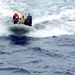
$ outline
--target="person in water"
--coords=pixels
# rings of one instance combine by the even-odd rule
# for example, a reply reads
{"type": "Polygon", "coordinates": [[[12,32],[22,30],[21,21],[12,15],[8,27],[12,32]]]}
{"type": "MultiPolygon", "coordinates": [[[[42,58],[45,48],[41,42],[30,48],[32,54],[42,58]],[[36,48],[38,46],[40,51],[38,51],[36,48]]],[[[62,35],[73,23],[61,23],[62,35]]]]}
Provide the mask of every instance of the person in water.
{"type": "Polygon", "coordinates": [[[32,17],[29,12],[26,20],[26,21],[23,23],[27,25],[32,26],[32,17]]]}
{"type": "Polygon", "coordinates": [[[19,17],[19,16],[16,12],[13,16],[13,20],[14,24],[18,23],[19,17]]]}
{"type": "Polygon", "coordinates": [[[22,14],[22,16],[19,20],[20,25],[21,24],[25,24],[24,23],[26,19],[25,14],[22,14]]]}

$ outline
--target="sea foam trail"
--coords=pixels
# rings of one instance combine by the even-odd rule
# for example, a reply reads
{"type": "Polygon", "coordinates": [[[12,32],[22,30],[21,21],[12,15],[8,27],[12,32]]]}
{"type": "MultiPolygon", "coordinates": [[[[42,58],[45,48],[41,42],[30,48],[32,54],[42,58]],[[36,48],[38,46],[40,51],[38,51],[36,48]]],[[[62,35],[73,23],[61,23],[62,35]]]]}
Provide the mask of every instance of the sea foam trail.
{"type": "Polygon", "coordinates": [[[47,21],[52,22],[54,20],[58,21],[59,22],[61,23],[59,24],[58,22],[58,25],[57,26],[53,25],[50,26],[48,23],[48,25],[46,24],[45,28],[40,30],[35,31],[34,33],[30,33],[30,35],[29,36],[42,37],[57,36],[62,35],[70,35],[75,34],[75,20],[74,22],[75,17],[74,19],[75,13],[74,15],[75,11],[74,9],[67,9],[62,11],[58,14],[49,15],[45,15],[41,17],[37,18],[34,20],[33,19],[33,24],[35,27],[36,23],[38,25],[43,22],[47,21]]]}
{"type": "Polygon", "coordinates": [[[49,20],[49,21],[58,19],[59,20],[61,19],[59,18],[65,17],[63,16],[68,17],[71,19],[73,19],[75,15],[75,10],[73,9],[67,9],[62,11],[58,14],[48,15],[47,14],[41,17],[37,18],[33,20],[33,25],[34,25],[41,22],[49,20]]]}

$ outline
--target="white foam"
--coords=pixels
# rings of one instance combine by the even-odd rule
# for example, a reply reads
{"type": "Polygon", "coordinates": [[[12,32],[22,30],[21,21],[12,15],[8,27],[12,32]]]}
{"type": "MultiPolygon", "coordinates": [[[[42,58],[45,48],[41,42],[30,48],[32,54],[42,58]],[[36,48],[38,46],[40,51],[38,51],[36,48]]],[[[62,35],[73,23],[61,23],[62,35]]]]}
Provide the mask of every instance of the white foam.
{"type": "Polygon", "coordinates": [[[66,35],[70,35],[74,34],[74,32],[70,32],[70,31],[64,28],[66,27],[62,25],[58,27],[55,27],[48,29],[37,30],[37,31],[29,33],[28,36],[37,37],[48,37],[53,36],[66,35]]]}
{"type": "MultiPolygon", "coordinates": [[[[73,21],[69,22],[71,21],[65,21],[65,24],[63,20],[64,19],[60,19],[64,17],[64,16],[67,17],[67,15],[70,19],[74,19],[75,14],[75,10],[73,9],[67,9],[65,10],[64,10],[57,14],[49,15],[47,13],[40,17],[35,17],[37,18],[33,20],[33,26],[42,22],[46,21],[59,20],[60,20],[62,24],[58,25],[59,26],[54,26],[54,25],[51,27],[47,25],[44,29],[38,30],[34,32],[30,32],[28,35],[28,36],[32,36],[35,37],[33,36],[38,37],[47,37],[52,36],[56,35],[54,36],[69,34],[67,35],[74,34],[75,32],[75,22],[73,21]]],[[[12,17],[12,16],[15,12],[16,11],[11,11],[13,10],[9,8],[7,4],[3,3],[0,1],[0,6],[1,4],[0,8],[1,12],[0,10],[0,19],[4,16],[5,17],[12,17]]],[[[0,20],[0,36],[1,35],[6,35],[8,32],[6,28],[8,27],[2,25],[3,23],[2,24],[0,20]]],[[[39,12],[41,11],[40,9],[39,12]]],[[[7,26],[7,23],[6,24],[7,26]]]]}
{"type": "Polygon", "coordinates": [[[14,12],[13,11],[9,9],[8,4],[7,6],[4,2],[3,4],[0,0],[0,12],[2,15],[0,16],[12,16],[14,12]]]}
{"type": "Polygon", "coordinates": [[[34,25],[38,23],[43,22],[49,20],[49,21],[54,19],[58,19],[61,18],[57,16],[59,15],[44,15],[44,16],[37,18],[33,20],[33,25],[34,25]]]}
{"type": "Polygon", "coordinates": [[[8,35],[9,32],[7,30],[7,26],[6,28],[7,23],[5,24],[4,25],[3,20],[6,21],[4,18],[7,17],[11,17],[12,16],[14,12],[11,10],[9,8],[4,2],[3,4],[0,0],[0,20],[1,18],[0,23],[0,36],[4,36],[8,35]]]}
{"type": "Polygon", "coordinates": [[[59,19],[64,16],[67,16],[71,18],[74,18],[75,14],[75,10],[73,9],[67,9],[63,11],[62,10],[59,14],[47,15],[47,14],[41,17],[37,18],[33,20],[33,25],[37,24],[38,23],[49,20],[50,21],[55,19],[59,19]]]}
{"type": "Polygon", "coordinates": [[[56,15],[45,15],[41,17],[35,19],[33,23],[33,25],[36,25],[37,23],[40,24],[38,23],[46,21],[49,20],[47,21],[57,20],[61,21],[62,24],[56,27],[53,25],[53,27],[49,28],[49,26],[46,26],[46,28],[42,30],[40,30],[30,34],[30,37],[32,35],[36,37],[47,37],[55,35],[55,36],[62,35],[66,35],[67,34],[68,35],[75,34],[75,21],[63,21],[61,18],[65,16],[65,17],[69,17],[71,19],[75,19],[74,15],[75,17],[75,10],[73,9],[68,9],[61,11],[58,15],[54,14],[56,15]],[[64,24],[64,22],[65,22],[65,23],[64,24]],[[49,29],[46,29],[47,28],[49,29]]]}

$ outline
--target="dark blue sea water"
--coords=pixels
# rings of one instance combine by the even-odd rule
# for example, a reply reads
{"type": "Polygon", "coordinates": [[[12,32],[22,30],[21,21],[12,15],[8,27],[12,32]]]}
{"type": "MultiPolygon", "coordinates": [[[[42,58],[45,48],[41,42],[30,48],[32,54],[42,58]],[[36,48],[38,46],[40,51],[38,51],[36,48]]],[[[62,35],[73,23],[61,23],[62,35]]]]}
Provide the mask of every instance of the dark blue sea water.
{"type": "Polygon", "coordinates": [[[1,7],[0,5],[0,75],[75,75],[75,0],[48,0],[32,0],[34,1],[28,0],[16,0],[18,1],[12,0],[1,0],[0,3],[1,7]],[[13,24],[12,20],[12,16],[15,12],[19,13],[20,16],[23,12],[24,13],[26,14],[30,12],[33,18],[33,27],[37,27],[38,28],[37,31],[31,32],[23,36],[20,36],[12,35],[8,29],[8,26],[13,24]]]}

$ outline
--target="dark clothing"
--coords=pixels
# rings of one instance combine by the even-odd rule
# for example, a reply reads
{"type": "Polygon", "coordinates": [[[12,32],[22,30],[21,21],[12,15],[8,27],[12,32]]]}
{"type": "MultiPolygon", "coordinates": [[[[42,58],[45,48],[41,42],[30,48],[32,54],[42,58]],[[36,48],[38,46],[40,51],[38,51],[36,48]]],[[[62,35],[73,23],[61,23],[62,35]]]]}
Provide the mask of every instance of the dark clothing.
{"type": "Polygon", "coordinates": [[[24,22],[25,25],[29,25],[27,23],[27,18],[24,22]]]}
{"type": "Polygon", "coordinates": [[[30,26],[32,26],[32,16],[27,16],[27,24],[30,26]]]}
{"type": "Polygon", "coordinates": [[[18,21],[14,21],[14,24],[17,24],[18,21]]]}

